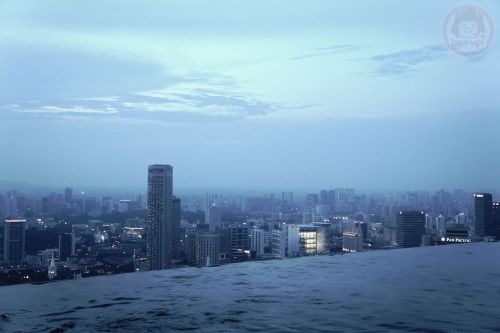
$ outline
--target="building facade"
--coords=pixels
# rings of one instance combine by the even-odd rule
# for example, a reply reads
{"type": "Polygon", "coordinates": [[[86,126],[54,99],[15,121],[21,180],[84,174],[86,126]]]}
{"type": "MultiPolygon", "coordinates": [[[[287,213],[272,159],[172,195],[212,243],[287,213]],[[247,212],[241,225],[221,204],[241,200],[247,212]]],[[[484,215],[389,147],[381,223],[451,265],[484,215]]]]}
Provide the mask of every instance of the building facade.
{"type": "Polygon", "coordinates": [[[474,228],[475,232],[475,236],[479,237],[490,236],[494,236],[496,232],[494,227],[493,220],[493,208],[492,195],[489,193],[474,193],[475,222],[474,228]]]}
{"type": "Polygon", "coordinates": [[[252,257],[257,258],[261,257],[264,253],[265,243],[265,231],[260,229],[252,229],[251,232],[251,253],[252,257]]]}
{"type": "Polygon", "coordinates": [[[325,231],[323,227],[304,225],[288,225],[288,237],[287,242],[288,244],[287,255],[292,256],[317,255],[325,251],[325,231]]]}
{"type": "Polygon", "coordinates": [[[198,233],[196,236],[196,243],[195,247],[196,255],[196,266],[201,267],[214,266],[219,265],[220,239],[219,234],[211,233],[198,233]]]}
{"type": "Polygon", "coordinates": [[[4,260],[9,262],[10,265],[21,265],[23,262],[25,254],[25,229],[26,219],[4,219],[4,260]]]}
{"type": "Polygon", "coordinates": [[[222,222],[222,209],[212,204],[206,208],[205,215],[205,223],[209,225],[209,228],[210,232],[217,232],[221,230],[222,222]]]}
{"type": "Polygon", "coordinates": [[[400,211],[397,217],[396,221],[397,225],[396,230],[396,242],[399,247],[417,247],[421,246],[422,242],[422,237],[425,232],[425,224],[426,218],[424,212],[416,211],[400,211]]]}
{"type": "Polygon", "coordinates": [[[150,270],[157,270],[169,268],[171,267],[174,256],[172,249],[172,244],[175,238],[175,232],[173,226],[173,168],[169,165],[150,165],[148,169],[147,218],[147,255],[150,270]]]}
{"type": "Polygon", "coordinates": [[[343,252],[352,252],[350,253],[361,252],[363,249],[363,237],[359,233],[349,232],[344,232],[343,235],[342,240],[343,248],[343,252]]]}

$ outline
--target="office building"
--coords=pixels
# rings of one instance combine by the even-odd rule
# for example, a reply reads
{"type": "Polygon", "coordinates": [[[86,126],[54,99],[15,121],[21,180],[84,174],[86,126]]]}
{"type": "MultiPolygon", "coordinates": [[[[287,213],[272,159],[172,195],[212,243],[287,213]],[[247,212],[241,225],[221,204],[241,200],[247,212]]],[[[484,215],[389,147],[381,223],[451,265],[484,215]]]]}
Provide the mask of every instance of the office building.
{"type": "Polygon", "coordinates": [[[361,252],[363,249],[363,237],[359,233],[349,232],[344,232],[342,237],[343,243],[343,252],[361,252]]]}
{"type": "Polygon", "coordinates": [[[251,255],[253,258],[257,258],[261,257],[264,253],[265,243],[265,231],[261,229],[252,229],[251,232],[251,255]]]}
{"type": "Polygon", "coordinates": [[[185,236],[185,240],[184,245],[185,243],[184,249],[185,257],[188,263],[191,264],[195,264],[196,262],[196,238],[197,234],[194,232],[187,232],[185,236]]]}
{"type": "Polygon", "coordinates": [[[323,227],[306,225],[289,225],[287,231],[288,236],[287,239],[287,256],[293,256],[316,255],[325,251],[325,231],[323,227]]]}
{"type": "Polygon", "coordinates": [[[210,232],[217,232],[221,230],[222,218],[222,209],[212,204],[206,208],[205,215],[205,224],[208,224],[210,232]]]}
{"type": "Polygon", "coordinates": [[[59,235],[59,248],[58,246],[59,260],[60,262],[65,261],[68,257],[75,256],[75,235],[72,233],[67,233],[59,235]]]}
{"type": "Polygon", "coordinates": [[[399,247],[417,247],[421,245],[422,241],[422,237],[425,232],[425,224],[426,218],[424,212],[416,211],[400,211],[397,216],[396,223],[397,224],[396,231],[396,242],[399,247]]]}
{"type": "Polygon", "coordinates": [[[500,202],[493,202],[492,206],[492,210],[493,222],[495,230],[496,231],[495,236],[497,240],[500,240],[500,202]]]}
{"type": "Polygon", "coordinates": [[[230,233],[231,249],[231,259],[236,261],[245,260],[249,258],[250,250],[250,229],[247,224],[243,223],[238,225],[231,225],[229,228],[230,233]]]}
{"type": "Polygon", "coordinates": [[[273,230],[271,236],[271,250],[272,254],[275,258],[282,259],[286,257],[286,250],[287,234],[286,230],[273,230]]]}
{"type": "Polygon", "coordinates": [[[494,236],[496,232],[493,222],[493,208],[492,195],[488,193],[474,193],[475,222],[474,228],[476,237],[494,236]]]}
{"type": "Polygon", "coordinates": [[[4,219],[4,251],[3,253],[5,262],[6,260],[11,265],[21,265],[24,259],[25,253],[25,229],[26,219],[4,219]]]}
{"type": "Polygon", "coordinates": [[[180,252],[181,226],[180,228],[181,222],[181,199],[174,196],[173,201],[173,211],[172,220],[173,240],[171,244],[169,244],[169,251],[171,251],[173,260],[176,260],[180,258],[180,252]]]}
{"type": "Polygon", "coordinates": [[[173,256],[171,244],[174,242],[175,234],[173,223],[173,168],[169,165],[161,165],[150,165],[148,169],[147,208],[147,252],[149,267],[150,270],[157,270],[171,268],[173,256]]]}
{"type": "Polygon", "coordinates": [[[196,265],[199,267],[212,266],[219,265],[220,243],[219,234],[211,233],[198,233],[196,236],[196,241],[195,250],[196,252],[195,257],[196,265]]]}

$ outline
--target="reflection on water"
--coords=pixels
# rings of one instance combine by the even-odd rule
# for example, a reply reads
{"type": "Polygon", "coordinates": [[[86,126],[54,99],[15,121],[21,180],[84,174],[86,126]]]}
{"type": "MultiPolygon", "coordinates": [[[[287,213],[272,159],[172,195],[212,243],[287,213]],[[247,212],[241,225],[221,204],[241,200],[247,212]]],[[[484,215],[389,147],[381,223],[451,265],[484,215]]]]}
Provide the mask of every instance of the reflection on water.
{"type": "Polygon", "coordinates": [[[213,332],[251,331],[256,332],[399,332],[463,332],[500,331],[500,243],[485,243],[373,252],[346,255],[303,258],[279,261],[255,262],[200,269],[190,268],[168,271],[100,277],[41,285],[19,285],[0,288],[0,327],[3,331],[48,332],[194,331],[213,332]]]}

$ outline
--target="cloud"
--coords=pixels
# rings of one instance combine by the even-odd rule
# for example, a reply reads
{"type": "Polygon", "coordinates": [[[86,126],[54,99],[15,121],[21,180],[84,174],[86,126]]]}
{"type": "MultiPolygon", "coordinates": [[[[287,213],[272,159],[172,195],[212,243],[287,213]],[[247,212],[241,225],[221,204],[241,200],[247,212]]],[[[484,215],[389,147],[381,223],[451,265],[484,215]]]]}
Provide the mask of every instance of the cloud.
{"type": "Polygon", "coordinates": [[[305,53],[295,56],[288,58],[288,60],[298,60],[315,57],[319,57],[328,55],[345,53],[350,52],[356,51],[365,47],[360,45],[346,44],[341,44],[339,45],[333,45],[317,48],[312,50],[311,52],[305,53]]]}
{"type": "Polygon", "coordinates": [[[48,115],[68,120],[79,119],[83,117],[94,117],[99,120],[112,115],[112,119],[122,118],[128,121],[145,119],[160,122],[222,122],[239,119],[244,119],[254,116],[264,116],[275,112],[280,109],[294,108],[293,106],[279,105],[240,91],[236,90],[232,81],[226,81],[210,80],[204,81],[187,80],[186,82],[176,84],[159,89],[118,96],[98,96],[75,99],[45,100],[37,100],[25,101],[7,106],[2,108],[17,114],[27,114],[48,115]],[[215,81],[219,83],[211,85],[205,82],[213,83],[215,81]]]}
{"type": "Polygon", "coordinates": [[[17,105],[12,105],[9,109],[14,112],[21,113],[44,114],[100,114],[109,115],[119,113],[114,107],[106,106],[99,108],[91,108],[80,106],[63,107],[57,106],[41,106],[37,108],[24,108],[17,105]]]}
{"type": "Polygon", "coordinates": [[[265,115],[273,112],[280,107],[273,103],[254,97],[249,97],[248,94],[229,90],[227,86],[211,88],[207,86],[200,87],[200,84],[190,85],[183,84],[172,87],[164,89],[141,93],[140,95],[147,98],[155,98],[157,102],[143,102],[135,103],[125,102],[123,106],[134,108],[141,108],[147,111],[160,112],[179,112],[196,113],[211,116],[217,116],[243,118],[254,115],[265,115]]]}
{"type": "Polygon", "coordinates": [[[371,63],[375,66],[373,73],[379,76],[407,76],[420,65],[434,61],[446,57],[448,53],[448,49],[442,44],[437,44],[433,45],[430,45],[415,49],[399,51],[397,52],[377,55],[370,58],[371,63]]]}

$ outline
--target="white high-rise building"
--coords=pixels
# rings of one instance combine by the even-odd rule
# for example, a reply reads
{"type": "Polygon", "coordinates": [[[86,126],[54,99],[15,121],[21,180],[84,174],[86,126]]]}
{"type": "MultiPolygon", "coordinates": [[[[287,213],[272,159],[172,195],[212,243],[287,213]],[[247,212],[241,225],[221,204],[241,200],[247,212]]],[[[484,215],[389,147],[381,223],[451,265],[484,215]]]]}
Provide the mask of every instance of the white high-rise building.
{"type": "Polygon", "coordinates": [[[251,250],[255,257],[260,257],[264,254],[265,240],[265,231],[260,229],[252,229],[251,232],[251,250]]]}
{"type": "Polygon", "coordinates": [[[205,223],[209,225],[209,228],[210,232],[217,232],[221,230],[222,220],[222,210],[220,207],[216,207],[214,203],[206,208],[205,215],[205,223]]]}
{"type": "Polygon", "coordinates": [[[149,267],[150,270],[157,270],[170,268],[174,256],[169,245],[175,241],[176,235],[173,224],[173,168],[169,165],[161,165],[150,165],[148,169],[147,228],[147,251],[149,267]]]}

